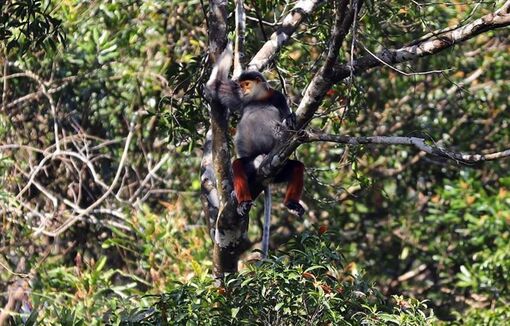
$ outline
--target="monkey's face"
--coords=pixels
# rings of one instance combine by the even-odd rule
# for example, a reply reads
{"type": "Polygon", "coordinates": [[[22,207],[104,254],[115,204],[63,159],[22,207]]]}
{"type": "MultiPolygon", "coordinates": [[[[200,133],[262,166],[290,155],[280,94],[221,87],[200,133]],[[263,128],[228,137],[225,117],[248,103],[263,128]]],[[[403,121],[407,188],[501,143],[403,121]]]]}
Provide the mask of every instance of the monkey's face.
{"type": "Polygon", "coordinates": [[[239,83],[242,95],[244,101],[259,99],[265,97],[267,89],[265,83],[259,80],[244,80],[239,83]]]}
{"type": "Polygon", "coordinates": [[[252,80],[244,80],[239,83],[240,88],[241,88],[242,95],[245,96],[251,94],[253,90],[256,86],[256,81],[252,80]]]}

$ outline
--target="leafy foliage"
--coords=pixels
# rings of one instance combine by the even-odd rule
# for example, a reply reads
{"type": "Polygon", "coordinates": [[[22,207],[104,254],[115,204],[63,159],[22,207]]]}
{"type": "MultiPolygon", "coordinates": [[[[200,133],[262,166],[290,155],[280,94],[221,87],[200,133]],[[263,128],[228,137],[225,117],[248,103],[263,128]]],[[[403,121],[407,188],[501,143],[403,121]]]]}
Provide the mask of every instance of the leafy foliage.
{"type": "Polygon", "coordinates": [[[286,253],[253,263],[241,273],[227,276],[222,287],[218,288],[208,276],[197,277],[187,284],[176,284],[170,292],[151,298],[155,301],[151,307],[137,310],[124,310],[110,316],[110,323],[117,324],[139,323],[144,324],[159,324],[167,322],[177,325],[223,325],[227,324],[240,325],[300,325],[332,323],[336,325],[355,325],[360,324],[383,325],[429,325],[434,319],[427,310],[423,302],[396,297],[388,301],[383,298],[378,291],[361,279],[344,272],[342,256],[325,235],[319,236],[306,233],[291,242],[286,253]]]}
{"type": "Polygon", "coordinates": [[[44,6],[41,0],[30,0],[24,1],[8,0],[0,2],[0,41],[6,44],[6,53],[20,51],[18,52],[23,53],[30,49],[36,51],[43,47],[50,47],[55,51],[58,43],[65,44],[65,35],[62,30],[61,25],[62,21],[51,15],[50,9],[49,5],[44,6]]]}

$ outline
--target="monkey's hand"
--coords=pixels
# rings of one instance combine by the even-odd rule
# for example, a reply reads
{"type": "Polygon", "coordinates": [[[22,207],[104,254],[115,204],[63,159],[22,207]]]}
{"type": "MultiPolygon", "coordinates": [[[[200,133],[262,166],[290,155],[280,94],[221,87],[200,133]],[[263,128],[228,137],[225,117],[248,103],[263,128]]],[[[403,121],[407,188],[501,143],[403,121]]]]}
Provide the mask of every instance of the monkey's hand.
{"type": "Polygon", "coordinates": [[[250,210],[253,205],[253,201],[244,201],[240,203],[239,203],[237,207],[237,213],[241,216],[247,216],[250,210]]]}
{"type": "Polygon", "coordinates": [[[295,113],[291,112],[282,122],[282,123],[287,129],[291,130],[295,130],[296,126],[296,117],[295,113]]]}
{"type": "Polygon", "coordinates": [[[203,92],[204,96],[208,102],[218,101],[222,105],[231,110],[235,112],[239,112],[241,107],[241,100],[240,89],[238,84],[232,81],[227,79],[228,80],[215,80],[212,82],[210,82],[204,87],[203,92]]]}
{"type": "Polygon", "coordinates": [[[294,201],[288,201],[285,205],[290,213],[300,218],[302,218],[303,215],[305,211],[303,207],[298,202],[294,201]]]}

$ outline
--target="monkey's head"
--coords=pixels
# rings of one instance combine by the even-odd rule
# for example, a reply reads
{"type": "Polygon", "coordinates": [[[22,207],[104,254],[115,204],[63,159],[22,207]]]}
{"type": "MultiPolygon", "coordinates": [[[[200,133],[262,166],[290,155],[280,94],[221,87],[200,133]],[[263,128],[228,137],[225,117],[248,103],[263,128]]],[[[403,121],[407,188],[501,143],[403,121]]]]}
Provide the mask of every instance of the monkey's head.
{"type": "Polygon", "coordinates": [[[237,81],[240,87],[242,95],[243,101],[246,102],[252,100],[259,100],[267,97],[267,93],[270,89],[269,85],[264,77],[260,72],[254,71],[248,71],[242,73],[239,77],[237,81]]]}

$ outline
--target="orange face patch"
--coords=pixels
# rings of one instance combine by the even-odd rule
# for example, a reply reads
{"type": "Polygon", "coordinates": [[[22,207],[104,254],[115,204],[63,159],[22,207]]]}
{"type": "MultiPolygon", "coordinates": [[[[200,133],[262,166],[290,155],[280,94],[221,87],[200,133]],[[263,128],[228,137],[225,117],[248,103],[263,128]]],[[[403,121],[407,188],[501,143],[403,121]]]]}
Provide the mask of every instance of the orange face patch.
{"type": "Polygon", "coordinates": [[[250,80],[248,80],[240,82],[240,87],[243,94],[249,94],[252,90],[254,85],[253,84],[254,82],[250,80]]]}

